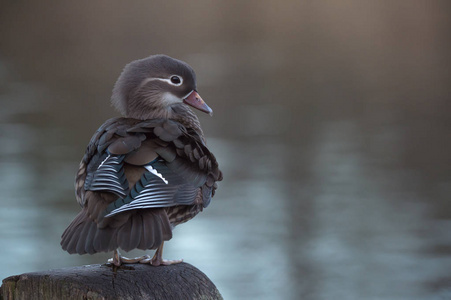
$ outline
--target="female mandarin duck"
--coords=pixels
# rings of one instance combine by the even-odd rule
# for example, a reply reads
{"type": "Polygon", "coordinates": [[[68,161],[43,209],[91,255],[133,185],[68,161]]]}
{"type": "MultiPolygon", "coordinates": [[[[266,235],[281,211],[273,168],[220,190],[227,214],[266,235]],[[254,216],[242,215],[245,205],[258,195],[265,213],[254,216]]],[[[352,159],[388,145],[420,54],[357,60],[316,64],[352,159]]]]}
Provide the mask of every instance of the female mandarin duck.
{"type": "Polygon", "coordinates": [[[164,55],[155,55],[128,63],[113,88],[112,103],[124,116],[106,121],[93,136],[81,161],[75,182],[76,198],[82,209],[62,235],[61,247],[70,253],[86,254],[114,251],[113,258],[108,260],[114,264],[142,262],[157,266],[178,263],[183,260],[166,260],[162,259],[163,243],[171,238],[174,227],[191,219],[208,206],[216,190],[216,182],[223,179],[214,156],[207,147],[199,121],[189,106],[210,114],[213,112],[196,91],[196,77],[192,68],[183,62],[164,55]],[[153,257],[144,256],[131,259],[119,255],[118,248],[128,251],[135,249],[157,249],[153,257]]]}

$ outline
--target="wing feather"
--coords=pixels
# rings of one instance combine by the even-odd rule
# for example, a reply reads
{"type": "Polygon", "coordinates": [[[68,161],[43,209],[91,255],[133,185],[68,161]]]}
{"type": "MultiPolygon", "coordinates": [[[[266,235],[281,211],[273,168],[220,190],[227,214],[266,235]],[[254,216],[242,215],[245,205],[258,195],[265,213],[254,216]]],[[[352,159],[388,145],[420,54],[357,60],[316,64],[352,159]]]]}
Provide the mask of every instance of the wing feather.
{"type": "Polygon", "coordinates": [[[96,131],[87,147],[77,173],[75,185],[77,202],[84,208],[64,232],[61,243],[64,249],[71,253],[92,253],[110,251],[118,247],[125,249],[133,248],[150,249],[158,247],[163,240],[169,240],[172,236],[172,228],[166,211],[166,207],[202,204],[205,208],[210,202],[216,190],[216,182],[222,180],[222,174],[218,166],[216,159],[206,146],[201,131],[188,128],[173,120],[161,119],[143,121],[129,118],[114,118],[107,121],[96,131]],[[149,171],[149,163],[156,172],[149,171]]]}

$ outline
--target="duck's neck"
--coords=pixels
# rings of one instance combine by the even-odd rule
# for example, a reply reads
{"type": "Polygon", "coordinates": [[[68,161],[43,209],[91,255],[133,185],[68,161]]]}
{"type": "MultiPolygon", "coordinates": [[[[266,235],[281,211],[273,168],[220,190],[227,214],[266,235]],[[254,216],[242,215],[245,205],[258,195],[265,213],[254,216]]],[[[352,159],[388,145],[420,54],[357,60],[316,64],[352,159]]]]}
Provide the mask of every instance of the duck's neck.
{"type": "Polygon", "coordinates": [[[128,118],[140,119],[140,120],[163,119],[170,119],[176,121],[180,123],[187,128],[194,129],[203,139],[203,132],[199,121],[196,114],[185,104],[177,104],[165,109],[160,109],[162,108],[155,109],[137,110],[133,110],[133,113],[126,114],[128,118]]]}
{"type": "Polygon", "coordinates": [[[171,117],[171,111],[169,110],[163,109],[157,108],[159,109],[151,109],[148,108],[144,109],[134,109],[129,111],[126,115],[127,118],[130,118],[142,120],[163,119],[170,119],[171,117]]]}
{"type": "Polygon", "coordinates": [[[187,105],[183,104],[179,104],[171,106],[171,116],[168,118],[174,120],[180,123],[187,128],[191,128],[194,129],[203,139],[203,132],[201,128],[200,122],[197,116],[187,105]]]}

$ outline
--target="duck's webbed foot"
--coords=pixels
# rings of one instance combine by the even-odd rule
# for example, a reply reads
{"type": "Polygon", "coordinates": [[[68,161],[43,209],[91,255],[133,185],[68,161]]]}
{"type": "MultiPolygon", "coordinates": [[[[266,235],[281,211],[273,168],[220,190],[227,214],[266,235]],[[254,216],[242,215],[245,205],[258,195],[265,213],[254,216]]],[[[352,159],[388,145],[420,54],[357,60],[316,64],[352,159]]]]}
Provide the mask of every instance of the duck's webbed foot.
{"type": "Polygon", "coordinates": [[[144,255],[140,257],[130,258],[125,257],[120,254],[119,250],[116,249],[113,254],[113,258],[109,259],[108,262],[113,264],[116,266],[120,266],[125,263],[131,264],[135,263],[139,263],[143,260],[150,259],[150,256],[148,255],[144,255]]]}
{"type": "Polygon", "coordinates": [[[151,258],[149,257],[140,261],[140,263],[150,263],[150,265],[155,266],[166,265],[170,265],[179,263],[183,262],[183,259],[175,260],[166,260],[162,258],[163,248],[164,241],[157,249],[153,257],[151,258]]]}

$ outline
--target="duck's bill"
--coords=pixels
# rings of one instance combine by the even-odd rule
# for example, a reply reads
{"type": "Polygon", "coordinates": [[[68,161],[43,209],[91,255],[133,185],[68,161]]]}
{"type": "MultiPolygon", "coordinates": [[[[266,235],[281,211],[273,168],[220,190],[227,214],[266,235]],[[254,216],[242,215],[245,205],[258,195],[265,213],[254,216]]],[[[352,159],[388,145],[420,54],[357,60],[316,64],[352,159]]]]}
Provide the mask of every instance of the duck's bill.
{"type": "Polygon", "coordinates": [[[212,110],[204,101],[198,93],[194,90],[193,90],[183,99],[184,103],[185,103],[199,110],[209,114],[212,115],[213,111],[212,110]]]}

